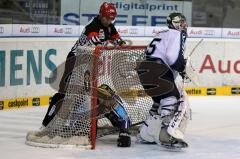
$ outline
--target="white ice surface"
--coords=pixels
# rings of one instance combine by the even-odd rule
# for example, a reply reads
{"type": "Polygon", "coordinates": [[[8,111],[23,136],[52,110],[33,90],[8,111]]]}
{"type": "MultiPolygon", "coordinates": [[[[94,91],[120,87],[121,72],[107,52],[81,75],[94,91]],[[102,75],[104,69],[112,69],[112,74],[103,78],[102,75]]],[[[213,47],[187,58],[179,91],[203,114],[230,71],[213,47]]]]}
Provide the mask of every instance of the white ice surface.
{"type": "Polygon", "coordinates": [[[93,159],[129,159],[180,159],[240,159],[240,99],[239,95],[234,97],[190,97],[190,101],[193,112],[193,120],[191,121],[187,130],[186,138],[190,145],[188,149],[182,152],[169,152],[155,145],[143,145],[134,143],[136,137],[132,137],[133,143],[131,148],[120,148],[116,147],[116,138],[118,137],[113,135],[105,137],[98,140],[96,150],[63,149],[38,148],[25,145],[25,136],[28,131],[38,129],[42,119],[46,111],[47,107],[43,108],[30,108],[14,110],[6,110],[0,111],[0,159],[80,159],[84,158],[93,159]]]}

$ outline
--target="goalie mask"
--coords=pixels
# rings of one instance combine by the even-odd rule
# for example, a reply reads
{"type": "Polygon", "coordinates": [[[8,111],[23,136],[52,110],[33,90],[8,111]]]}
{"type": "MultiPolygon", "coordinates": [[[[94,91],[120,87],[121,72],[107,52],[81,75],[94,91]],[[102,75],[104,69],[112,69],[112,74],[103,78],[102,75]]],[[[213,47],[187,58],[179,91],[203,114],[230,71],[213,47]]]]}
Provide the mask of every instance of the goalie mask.
{"type": "Polygon", "coordinates": [[[167,22],[168,28],[173,29],[175,29],[179,31],[187,31],[187,27],[188,27],[185,16],[183,14],[179,13],[171,13],[167,18],[167,22]]]}
{"type": "Polygon", "coordinates": [[[103,99],[112,99],[113,97],[114,95],[115,97],[115,92],[113,91],[111,87],[106,84],[103,84],[99,86],[98,89],[98,96],[103,99]]]}

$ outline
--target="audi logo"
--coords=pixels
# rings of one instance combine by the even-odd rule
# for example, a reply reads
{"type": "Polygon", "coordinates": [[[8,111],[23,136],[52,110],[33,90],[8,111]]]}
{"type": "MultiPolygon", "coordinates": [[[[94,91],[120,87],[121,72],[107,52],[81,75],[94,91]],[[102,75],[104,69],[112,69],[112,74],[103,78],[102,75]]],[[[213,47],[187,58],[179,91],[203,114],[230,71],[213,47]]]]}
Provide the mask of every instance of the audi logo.
{"type": "Polygon", "coordinates": [[[205,30],[204,33],[206,35],[214,35],[216,33],[212,30],[205,30]]]}
{"type": "Polygon", "coordinates": [[[31,33],[40,33],[40,27],[31,27],[31,33]]]}
{"type": "Polygon", "coordinates": [[[4,33],[4,27],[0,27],[0,34],[4,33]]]}
{"type": "Polygon", "coordinates": [[[137,34],[138,33],[138,29],[135,28],[131,28],[129,31],[130,34],[137,34]]]}
{"type": "Polygon", "coordinates": [[[72,34],[72,28],[65,28],[65,34],[72,34]]]}

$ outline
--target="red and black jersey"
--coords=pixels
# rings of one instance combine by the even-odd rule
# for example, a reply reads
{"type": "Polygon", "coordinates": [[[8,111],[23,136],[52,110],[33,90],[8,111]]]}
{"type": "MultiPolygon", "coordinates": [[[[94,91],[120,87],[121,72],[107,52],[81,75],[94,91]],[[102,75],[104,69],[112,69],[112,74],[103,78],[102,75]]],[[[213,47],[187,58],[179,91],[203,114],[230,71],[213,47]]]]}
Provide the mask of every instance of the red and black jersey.
{"type": "Polygon", "coordinates": [[[114,25],[112,23],[110,26],[106,27],[101,24],[101,22],[97,16],[90,21],[88,25],[86,25],[80,37],[75,44],[71,51],[74,52],[76,52],[77,47],[80,46],[88,46],[101,44],[99,45],[105,45],[109,42],[110,42],[116,45],[120,45],[123,43],[124,43],[117,31],[114,25]]]}

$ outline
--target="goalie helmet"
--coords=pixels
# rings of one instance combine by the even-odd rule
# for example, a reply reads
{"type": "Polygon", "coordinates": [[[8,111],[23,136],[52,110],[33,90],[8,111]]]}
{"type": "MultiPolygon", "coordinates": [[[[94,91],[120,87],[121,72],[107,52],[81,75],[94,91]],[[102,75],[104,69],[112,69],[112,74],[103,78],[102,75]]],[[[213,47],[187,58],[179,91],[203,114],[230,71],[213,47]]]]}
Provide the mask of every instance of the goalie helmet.
{"type": "Polygon", "coordinates": [[[99,86],[98,89],[98,96],[104,99],[111,99],[115,94],[115,93],[112,89],[111,87],[106,84],[103,84],[99,86]]]}
{"type": "Polygon", "coordinates": [[[102,17],[106,17],[111,19],[114,20],[117,14],[116,9],[113,3],[104,2],[101,6],[100,9],[99,13],[102,17]]]}
{"type": "Polygon", "coordinates": [[[173,29],[175,29],[181,31],[187,31],[187,27],[188,27],[185,16],[181,13],[171,13],[167,18],[167,22],[168,28],[173,29]]]}

